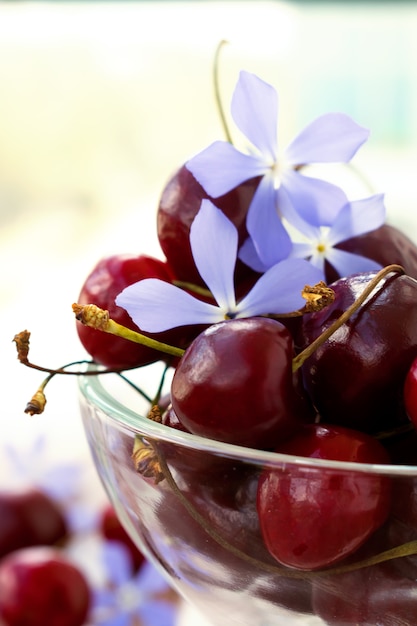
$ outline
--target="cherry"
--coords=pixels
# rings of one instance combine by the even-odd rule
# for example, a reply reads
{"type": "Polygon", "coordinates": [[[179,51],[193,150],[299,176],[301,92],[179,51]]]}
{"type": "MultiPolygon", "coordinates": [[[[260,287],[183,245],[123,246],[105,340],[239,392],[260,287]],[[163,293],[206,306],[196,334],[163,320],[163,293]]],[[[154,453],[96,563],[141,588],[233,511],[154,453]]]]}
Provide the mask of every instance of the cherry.
{"type": "Polygon", "coordinates": [[[33,547],[16,551],[5,557],[0,563],[0,617],[6,626],[84,626],[89,610],[90,602],[90,589],[84,574],[57,549],[46,547],[33,547]]]}
{"type": "MultiPolygon", "coordinates": [[[[347,240],[336,245],[335,247],[345,251],[364,256],[378,262],[382,266],[386,266],[394,263],[404,267],[405,273],[413,278],[417,279],[417,246],[402,232],[392,225],[384,224],[379,228],[364,234],[347,240]]],[[[331,265],[327,264],[326,269],[326,279],[328,283],[333,282],[340,277],[331,265]]]]}
{"type": "MultiPolygon", "coordinates": [[[[333,469],[293,466],[288,469],[265,469],[260,478],[258,490],[258,511],[262,533],[269,551],[281,564],[303,570],[314,570],[331,565],[357,550],[386,519],[390,504],[390,481],[388,477],[364,472],[352,472],[333,469]]],[[[304,457],[364,463],[387,463],[390,459],[381,444],[371,436],[345,428],[318,424],[305,425],[299,433],[279,446],[277,452],[304,457]]]]}
{"type": "Polygon", "coordinates": [[[64,541],[67,535],[67,526],[63,513],[57,503],[42,491],[34,488],[26,488],[18,491],[10,491],[4,490],[0,492],[0,557],[20,548],[38,545],[50,545],[64,541]]]}
{"type": "Polygon", "coordinates": [[[280,322],[265,318],[225,320],[210,327],[197,336],[180,360],[173,377],[171,389],[172,406],[179,420],[191,433],[239,445],[270,449],[293,433],[303,421],[312,420],[312,415],[297,387],[297,379],[292,372],[293,342],[289,332],[280,322]]]}
{"type": "Polygon", "coordinates": [[[127,549],[132,559],[133,569],[138,570],[144,562],[145,558],[141,551],[137,547],[125,530],[118,518],[114,508],[110,503],[103,509],[100,522],[100,531],[105,538],[112,541],[116,541],[124,545],[127,549]]]}
{"type": "MultiPolygon", "coordinates": [[[[417,311],[417,282],[408,276],[393,272],[380,281],[372,296],[325,342],[306,360],[302,368],[305,387],[309,394],[323,421],[347,426],[370,433],[394,429],[409,422],[404,406],[403,391],[405,377],[417,353],[417,326],[415,322],[417,311]]],[[[376,274],[369,272],[342,278],[331,285],[335,295],[334,302],[319,312],[304,316],[300,333],[303,345],[308,345],[336,320],[354,301],[376,274]]]]}
{"type": "MultiPolygon", "coordinates": [[[[78,301],[79,304],[94,304],[103,309],[108,310],[111,318],[120,324],[136,331],[139,330],[125,310],[115,304],[115,298],[124,288],[144,278],[157,278],[171,283],[174,277],[167,263],[158,259],[144,255],[137,256],[125,254],[120,254],[107,257],[99,261],[90,273],[82,286],[78,301]]],[[[163,353],[140,344],[133,343],[126,339],[101,332],[79,323],[77,329],[82,344],[95,361],[110,368],[127,369],[147,364],[165,358],[163,353]]],[[[192,338],[196,332],[182,328],[162,333],[142,333],[153,338],[175,346],[181,347],[188,344],[190,340],[188,332],[192,338]]]]}
{"type": "MultiPolygon", "coordinates": [[[[187,168],[183,165],[172,177],[168,182],[161,195],[157,216],[157,228],[158,240],[170,266],[180,280],[200,285],[204,285],[195,265],[190,246],[189,238],[190,226],[200,208],[202,199],[209,197],[187,168]]],[[[239,231],[241,245],[247,236],[246,225],[246,217],[248,208],[259,182],[259,178],[247,181],[218,199],[209,198],[232,221],[239,231]]],[[[237,284],[243,283],[243,293],[247,282],[249,287],[258,275],[238,260],[236,268],[237,284]]],[[[237,292],[239,296],[243,295],[237,286],[237,292]]]]}

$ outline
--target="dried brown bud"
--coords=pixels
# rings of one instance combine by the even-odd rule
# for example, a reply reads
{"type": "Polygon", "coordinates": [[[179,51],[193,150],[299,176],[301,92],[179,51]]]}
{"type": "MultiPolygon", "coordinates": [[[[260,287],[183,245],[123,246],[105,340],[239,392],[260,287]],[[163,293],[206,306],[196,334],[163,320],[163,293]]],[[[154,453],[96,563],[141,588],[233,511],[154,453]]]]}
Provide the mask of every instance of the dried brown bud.
{"type": "Polygon", "coordinates": [[[28,359],[30,338],[30,331],[24,330],[14,336],[13,340],[16,344],[17,352],[17,356],[20,362],[25,364],[28,363],[28,359]]]}
{"type": "Polygon", "coordinates": [[[156,453],[150,445],[138,437],[135,440],[134,449],[132,453],[132,458],[137,472],[146,478],[153,478],[156,485],[164,479],[164,475],[156,453]]]}
{"type": "Polygon", "coordinates": [[[305,311],[309,313],[319,311],[326,307],[334,301],[335,295],[334,291],[322,281],[313,286],[306,285],[302,293],[302,297],[306,300],[305,311]]]}
{"type": "Polygon", "coordinates": [[[38,391],[36,392],[28,403],[25,409],[25,413],[32,415],[36,414],[40,414],[44,411],[46,403],[46,398],[42,389],[38,389],[38,391]]]}
{"type": "Polygon", "coordinates": [[[147,417],[149,419],[158,423],[162,423],[162,419],[161,410],[159,406],[157,405],[153,405],[149,411],[147,417]]]}
{"type": "Polygon", "coordinates": [[[76,319],[85,325],[96,329],[105,331],[108,325],[109,319],[109,312],[100,308],[93,304],[81,305],[75,302],[72,306],[73,312],[75,313],[76,319]]]}

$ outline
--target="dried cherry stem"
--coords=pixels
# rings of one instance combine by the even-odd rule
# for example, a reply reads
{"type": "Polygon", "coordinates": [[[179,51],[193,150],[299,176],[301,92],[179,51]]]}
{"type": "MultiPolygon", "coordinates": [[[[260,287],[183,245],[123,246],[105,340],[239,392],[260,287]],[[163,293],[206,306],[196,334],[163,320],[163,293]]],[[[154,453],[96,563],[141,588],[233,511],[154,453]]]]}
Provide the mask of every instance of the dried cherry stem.
{"type": "Polygon", "coordinates": [[[225,44],[229,43],[225,40],[221,40],[217,47],[215,54],[213,66],[213,82],[214,86],[215,100],[218,112],[226,139],[229,143],[233,143],[226,119],[220,93],[219,78],[219,63],[220,53],[225,44]]]}
{"type": "Polygon", "coordinates": [[[128,340],[176,357],[180,357],[184,354],[185,350],[158,341],[128,328],[116,322],[110,318],[108,311],[100,308],[93,304],[82,305],[75,302],[72,306],[77,320],[87,326],[128,340]]]}
{"type": "Polygon", "coordinates": [[[405,274],[405,270],[401,265],[393,264],[382,268],[367,285],[352,305],[345,310],[336,321],[332,324],[320,335],[293,359],[292,366],[293,372],[297,371],[310,356],[337,330],[358,310],[382,280],[390,273],[395,273],[405,274]]]}
{"type": "Polygon", "coordinates": [[[314,579],[351,572],[398,558],[409,556],[417,554],[417,541],[411,541],[374,555],[368,558],[351,563],[321,570],[309,571],[290,569],[267,563],[249,555],[232,544],[218,533],[187,498],[178,486],[165,460],[159,451],[156,443],[149,439],[145,442],[137,437],[135,441],[135,453],[141,457],[141,467],[137,466],[137,470],[145,476],[154,478],[157,483],[165,479],[170,487],[194,521],[198,523],[209,536],[223,548],[244,561],[258,568],[285,578],[302,579],[314,579]]]}

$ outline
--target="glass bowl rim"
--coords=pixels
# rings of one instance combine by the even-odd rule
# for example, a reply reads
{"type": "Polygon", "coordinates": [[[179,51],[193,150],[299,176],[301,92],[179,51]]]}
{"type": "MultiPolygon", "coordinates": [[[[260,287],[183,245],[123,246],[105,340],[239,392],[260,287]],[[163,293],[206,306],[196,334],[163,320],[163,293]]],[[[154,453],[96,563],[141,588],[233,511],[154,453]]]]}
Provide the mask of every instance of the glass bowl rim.
{"type": "Polygon", "coordinates": [[[272,467],[276,465],[295,465],[301,468],[321,469],[399,476],[417,476],[417,465],[371,464],[303,457],[250,448],[206,438],[174,429],[149,419],[126,406],[112,395],[101,382],[102,376],[98,375],[77,376],[79,392],[82,398],[102,411],[117,424],[123,428],[143,436],[152,437],[187,448],[220,455],[272,467]]]}

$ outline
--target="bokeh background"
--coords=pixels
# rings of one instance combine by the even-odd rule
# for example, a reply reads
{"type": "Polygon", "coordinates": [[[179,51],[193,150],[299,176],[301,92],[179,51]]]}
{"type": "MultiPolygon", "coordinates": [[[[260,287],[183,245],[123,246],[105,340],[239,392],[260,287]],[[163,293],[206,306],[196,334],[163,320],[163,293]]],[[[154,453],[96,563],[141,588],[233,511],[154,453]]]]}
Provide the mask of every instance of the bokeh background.
{"type": "MultiPolygon", "coordinates": [[[[389,221],[404,228],[417,243],[417,38],[417,4],[413,2],[284,2],[242,1],[21,2],[0,0],[0,486],[12,484],[15,477],[1,446],[11,446],[24,459],[39,436],[47,441],[37,462],[45,471],[67,461],[79,463],[84,473],[82,492],[92,507],[105,498],[91,465],[78,414],[76,382],[68,377],[54,380],[48,389],[46,414],[31,418],[22,412],[43,376],[17,363],[12,336],[27,327],[31,332],[31,359],[52,368],[85,356],[76,335],[71,307],[88,272],[100,257],[121,251],[160,255],[155,228],[158,199],[168,178],[188,157],[223,135],[213,92],[213,56],[220,40],[229,41],[222,50],[219,77],[226,110],[240,69],[252,71],[275,86],[280,95],[280,140],[284,145],[307,123],[324,112],[343,111],[371,130],[370,138],[353,162],[369,183],[349,171],[342,174],[352,196],[364,195],[363,186],[385,193],[389,221]]],[[[177,620],[197,624],[197,617],[182,611],[177,620]]]]}

